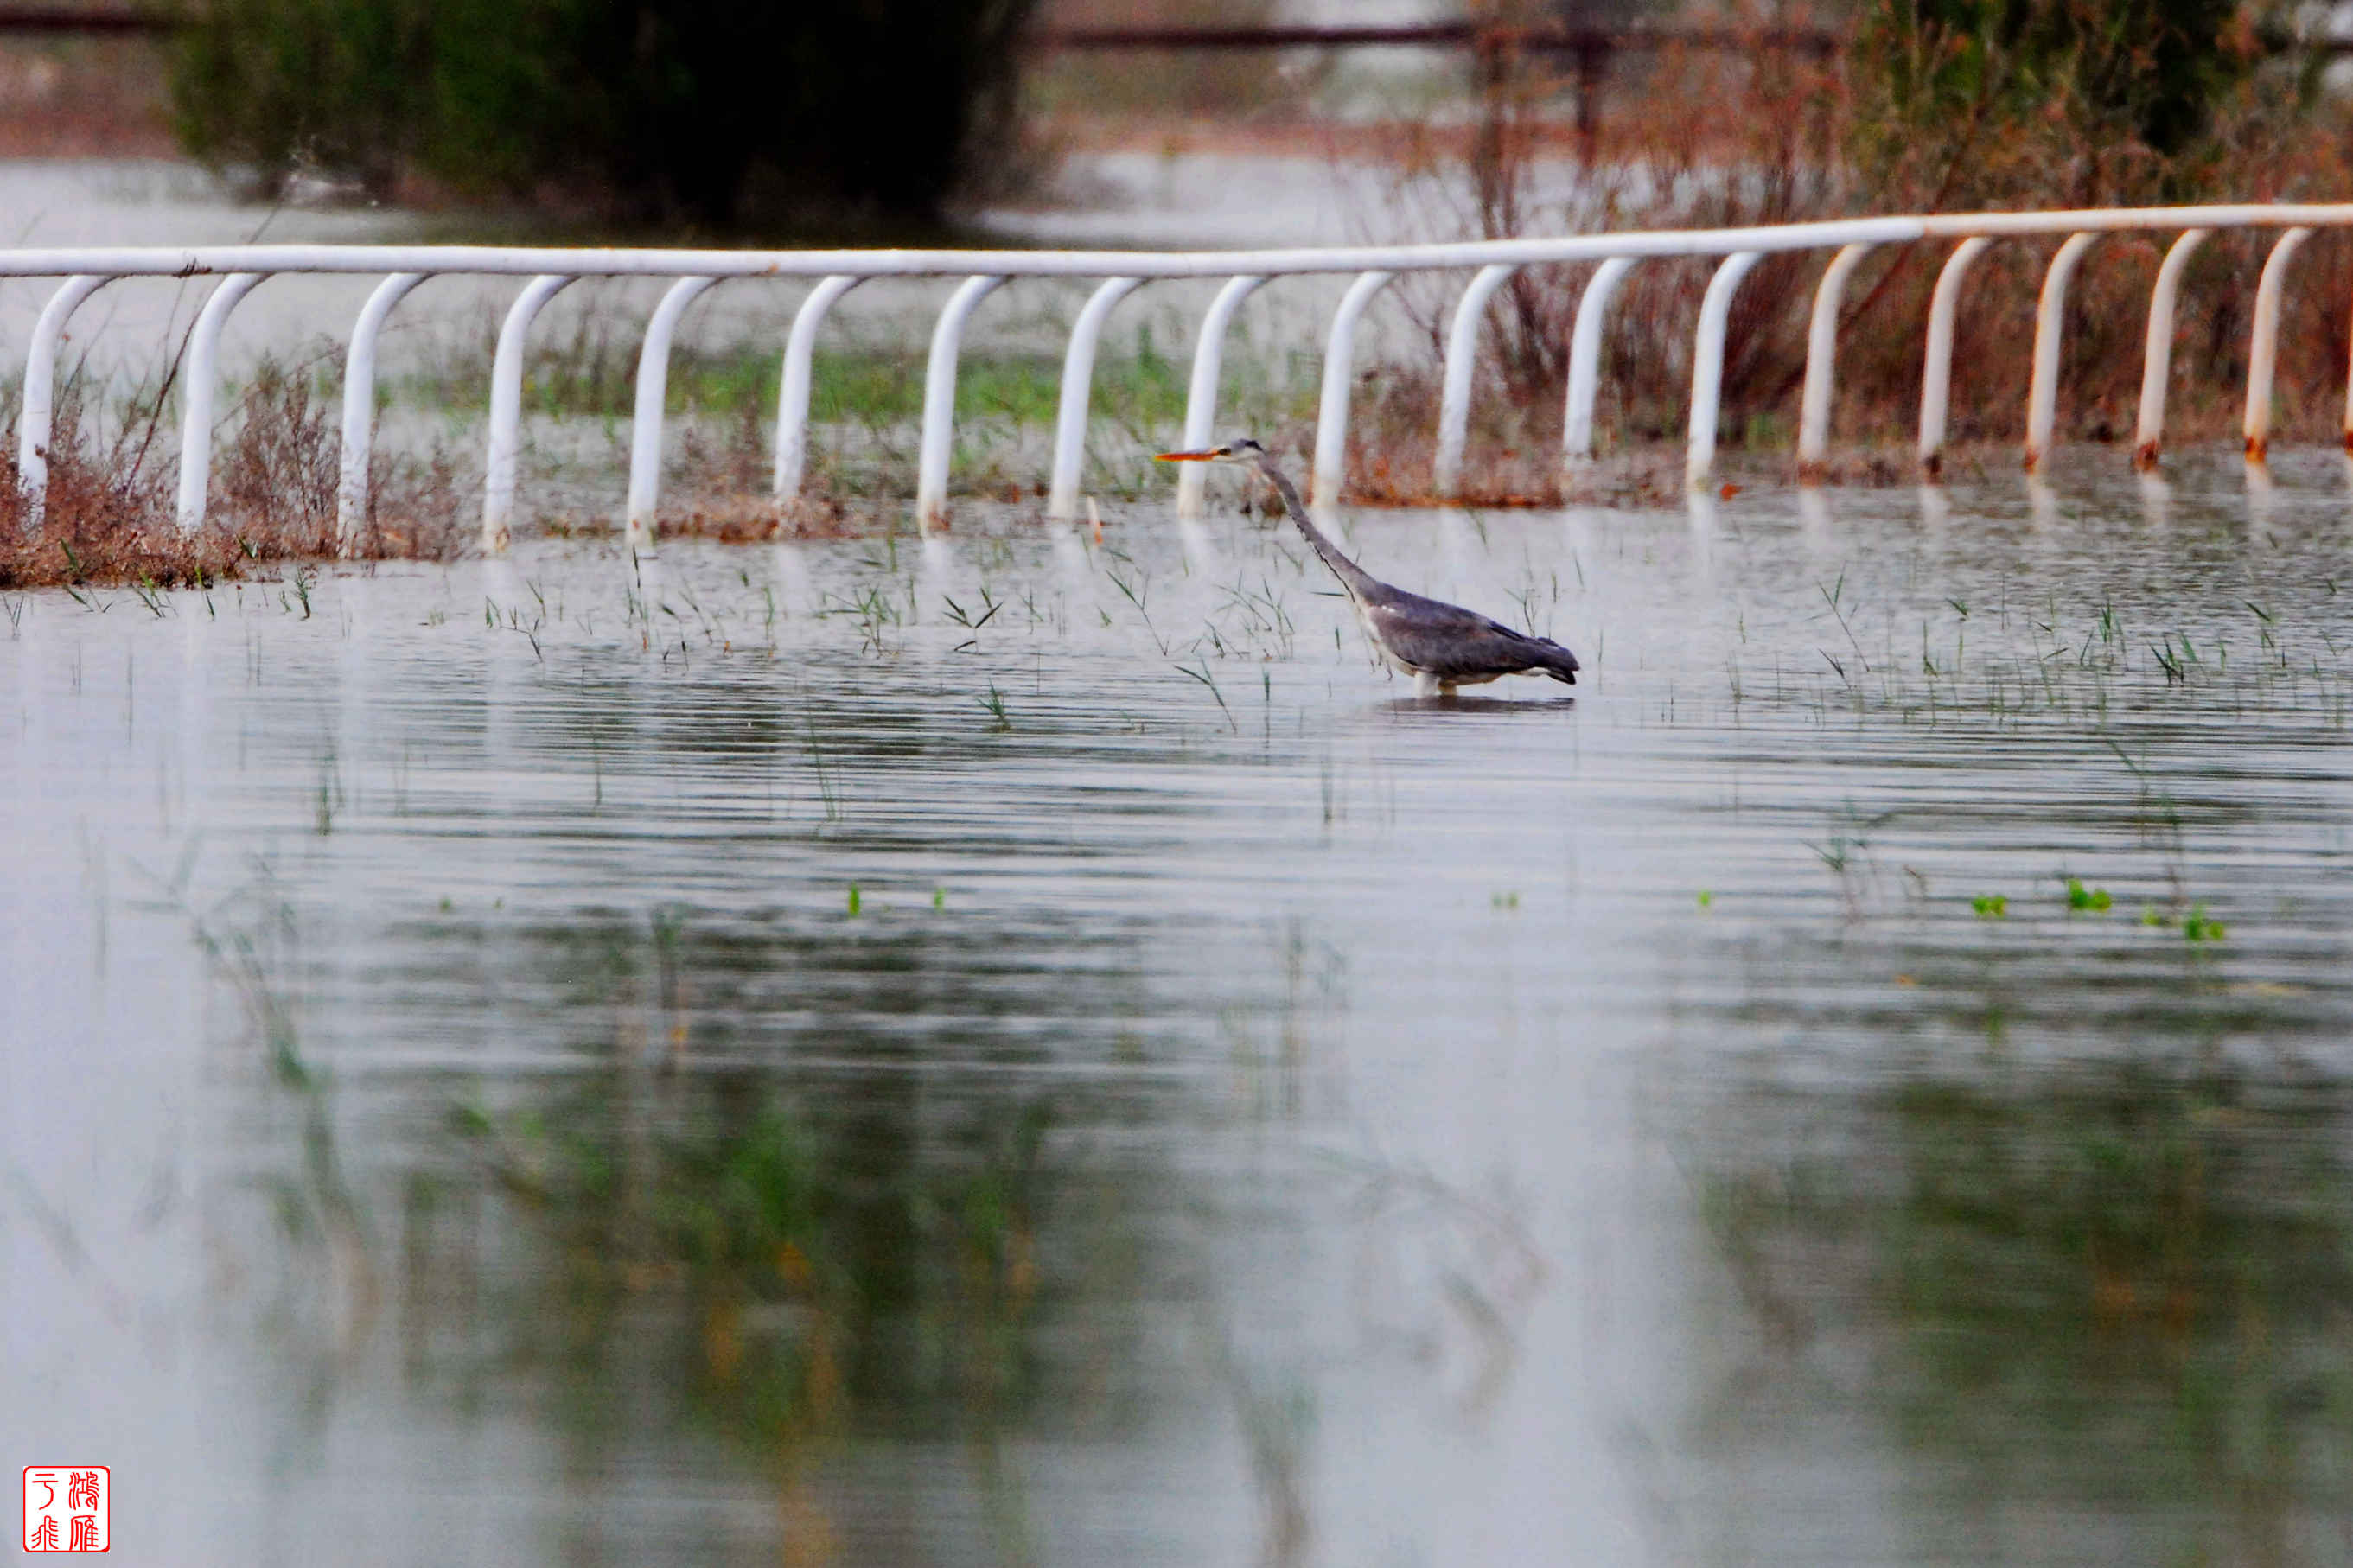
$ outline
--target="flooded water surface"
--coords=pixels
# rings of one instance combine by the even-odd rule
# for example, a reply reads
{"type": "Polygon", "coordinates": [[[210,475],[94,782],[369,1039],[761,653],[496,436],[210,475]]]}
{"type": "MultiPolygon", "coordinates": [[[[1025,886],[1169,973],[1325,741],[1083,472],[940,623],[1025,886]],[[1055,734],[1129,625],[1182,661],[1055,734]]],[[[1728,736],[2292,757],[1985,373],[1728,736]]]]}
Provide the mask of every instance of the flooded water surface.
{"type": "Polygon", "coordinates": [[[1373,667],[1329,580],[1288,531],[1228,510],[1196,527],[1145,504],[1078,531],[975,507],[949,535],[772,546],[524,544],[510,562],[306,572],[198,592],[11,597],[0,657],[5,1087],[0,1430],[21,1462],[111,1465],[117,1539],[130,1563],[2312,1563],[2353,1561],[2353,880],[2348,880],[2348,478],[2335,458],[2290,457],[2263,489],[2209,458],[2144,490],[2098,456],[2049,489],[1745,493],[1698,511],[1353,512],[1347,537],[1371,571],[1567,641],[1587,674],[1420,703],[1373,667]]]}

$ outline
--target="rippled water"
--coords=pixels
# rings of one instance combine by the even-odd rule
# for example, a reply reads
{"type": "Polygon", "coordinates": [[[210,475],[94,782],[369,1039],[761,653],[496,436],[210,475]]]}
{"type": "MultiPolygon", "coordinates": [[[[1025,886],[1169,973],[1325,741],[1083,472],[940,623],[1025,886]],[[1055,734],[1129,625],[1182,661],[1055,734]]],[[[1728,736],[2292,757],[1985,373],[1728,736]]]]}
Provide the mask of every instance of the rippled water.
{"type": "Polygon", "coordinates": [[[1401,701],[1293,537],[1231,513],[1191,530],[1153,507],[1111,516],[1103,542],[1009,515],[971,515],[948,537],[741,549],[679,543],[640,571],[607,546],[529,545],[510,563],[319,574],[194,594],[11,598],[0,655],[5,1079],[0,1430],[22,1463],[108,1463],[130,1562],[1458,1563],[2330,1562],[2353,1558],[2353,1059],[2348,1059],[2348,477],[2337,458],[2293,455],[2262,492],[2211,457],[2144,492],[2099,455],[2036,496],[2008,477],[1941,494],[1746,492],[1707,510],[1353,514],[1350,536],[1377,574],[1534,624],[1580,652],[1584,684],[1508,683],[1450,705],[1401,701]]]}

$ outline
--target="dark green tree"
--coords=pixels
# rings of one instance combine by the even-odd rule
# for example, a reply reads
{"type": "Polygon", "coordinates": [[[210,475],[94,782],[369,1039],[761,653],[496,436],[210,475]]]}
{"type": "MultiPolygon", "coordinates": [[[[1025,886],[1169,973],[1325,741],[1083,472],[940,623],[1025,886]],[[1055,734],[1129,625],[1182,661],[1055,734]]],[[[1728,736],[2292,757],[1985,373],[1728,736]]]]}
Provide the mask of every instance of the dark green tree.
{"type": "Polygon", "coordinates": [[[171,84],[179,134],[193,154],[273,186],[299,166],[360,179],[380,195],[411,171],[469,195],[515,197],[554,193],[634,221],[765,227],[811,216],[930,219],[955,195],[986,182],[1007,154],[1017,41],[1035,0],[198,0],[174,46],[171,84]]]}

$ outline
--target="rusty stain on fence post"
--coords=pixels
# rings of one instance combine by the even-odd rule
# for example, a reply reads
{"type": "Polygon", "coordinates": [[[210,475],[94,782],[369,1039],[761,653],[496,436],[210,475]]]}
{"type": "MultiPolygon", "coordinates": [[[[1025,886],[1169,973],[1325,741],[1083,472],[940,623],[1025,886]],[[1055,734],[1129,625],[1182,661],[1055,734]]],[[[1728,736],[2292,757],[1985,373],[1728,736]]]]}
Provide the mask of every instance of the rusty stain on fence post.
{"type": "Polygon", "coordinates": [[[2038,472],[2052,444],[2065,300],[2073,271],[2097,235],[2086,232],[2073,235],[2063,244],[2049,265],[2038,301],[2023,465],[2029,474],[2038,472]]]}
{"type": "Polygon", "coordinates": [[[1844,246],[1834,257],[1819,283],[1810,317],[1798,456],[1798,476],[1800,485],[1820,485],[1828,475],[1827,445],[1834,386],[1838,317],[1845,286],[1858,265],[1875,246],[1867,243],[1844,246]]]}
{"type": "Polygon", "coordinates": [[[480,547],[486,556],[503,555],[511,542],[511,524],[521,446],[520,428],[528,330],[544,304],[575,279],[567,274],[543,274],[533,279],[518,296],[504,317],[495,347],[491,378],[480,547]]]}
{"type": "Polygon", "coordinates": [[[658,539],[658,509],[669,364],[677,323],[689,305],[721,279],[704,275],[678,278],[658,304],[644,335],[637,371],[625,517],[625,541],[632,552],[651,552],[658,539]]]}
{"type": "Polygon", "coordinates": [[[2181,233],[2165,257],[2152,289],[2145,344],[2144,371],[2137,424],[2134,462],[2137,468],[2144,470],[2155,468],[2159,458],[2169,373],[2175,308],[2180,276],[2193,252],[2212,231],[2195,226],[2181,233]]]}
{"type": "Polygon", "coordinates": [[[965,323],[978,301],[1008,281],[1003,273],[968,276],[951,297],[936,321],[927,362],[924,399],[919,439],[917,512],[919,526],[925,531],[944,528],[948,521],[947,492],[951,461],[958,359],[965,323]]]}
{"type": "Polygon", "coordinates": [[[1940,479],[1947,417],[1951,365],[1959,290],[1968,268],[1993,240],[1982,236],[1964,239],[1955,249],[1941,270],[1932,296],[1922,390],[1917,453],[1922,478],[1932,484],[1940,479]]]}
{"type": "Polygon", "coordinates": [[[1704,296],[1694,342],[1691,409],[1688,428],[1685,477],[1687,492],[1704,490],[1711,478],[1718,427],[1723,363],[1730,302],[1738,286],[1763,254],[1750,250],[1733,253],[1720,263],[1704,296]]]}
{"type": "Polygon", "coordinates": [[[2266,462],[2283,292],[2288,262],[2314,230],[2298,226],[2284,232],[2269,253],[2260,279],[2251,333],[2248,383],[2242,421],[2243,451],[2248,463],[2260,465],[2266,462]]]}
{"type": "Polygon", "coordinates": [[[789,330],[780,373],[777,421],[775,437],[772,496],[780,512],[799,498],[806,464],[807,416],[810,400],[814,344],[818,331],[835,300],[864,280],[857,275],[834,274],[824,277],[803,300],[789,330]]]}

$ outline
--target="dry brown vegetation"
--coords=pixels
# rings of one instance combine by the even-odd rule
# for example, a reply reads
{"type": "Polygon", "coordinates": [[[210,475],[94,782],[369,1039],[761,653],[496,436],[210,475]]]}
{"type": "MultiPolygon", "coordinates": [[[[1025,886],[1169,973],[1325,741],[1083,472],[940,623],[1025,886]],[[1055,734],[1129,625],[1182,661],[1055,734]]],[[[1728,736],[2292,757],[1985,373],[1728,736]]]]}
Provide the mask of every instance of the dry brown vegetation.
{"type": "MultiPolygon", "coordinates": [[[[2341,200],[2353,189],[2353,115],[2284,58],[2247,69],[2193,145],[2160,154],[2119,123],[2098,123],[2056,87],[2033,114],[1905,127],[1860,41],[1833,59],[1761,46],[1751,53],[1665,54],[1612,85],[1595,158],[1581,161],[1564,77],[1544,56],[1504,59],[1487,73],[1477,125],[1438,132],[1409,125],[1391,131],[1396,200],[1416,205],[1430,233],[1483,236],[1775,224],[1853,215],[2200,201],[2341,200]]],[[[1590,265],[1526,268],[1496,300],[1486,335],[1465,471],[1474,499],[1492,503],[1554,500],[1569,326],[1590,265]]],[[[1840,337],[1832,477],[1865,480],[1912,476],[1902,452],[1916,417],[1928,298],[1947,247],[1923,244],[1876,252],[1848,286],[1840,337]]],[[[1607,485],[1645,489],[1685,426],[1693,331],[1712,260],[1645,262],[1629,276],[1612,308],[1597,425],[1607,485]]],[[[1971,271],[1957,328],[1949,440],[1968,458],[2013,465],[2023,430],[2034,306],[2055,237],[1998,243],[1971,271]]],[[[2068,307],[2059,438],[2127,445],[2136,415],[2148,289],[2170,234],[2104,237],[2077,271],[2068,307]]],[[[1791,464],[1811,295],[1829,254],[1767,258],[1737,293],[1726,336],[1722,447],[1778,469],[1791,464]]],[[[2231,435],[2242,405],[2254,288],[2272,234],[2216,234],[2192,261],[2181,297],[2167,430],[2172,442],[2231,435]]],[[[1441,344],[1461,279],[1409,278],[1397,286],[1426,351],[1382,369],[1356,426],[1351,468],[1360,500],[1407,502],[1427,500],[1441,344]]],[[[2276,440],[2337,440],[2353,321],[2353,236],[2323,232],[2296,257],[2280,342],[2276,440]]]]}
{"type": "Polygon", "coordinates": [[[14,453],[0,459],[0,588],[122,584],[159,588],[203,584],[237,576],[260,563],[290,559],[448,559],[465,541],[459,492],[446,458],[375,458],[370,516],[349,550],[335,537],[339,440],[324,400],[307,372],[264,360],[232,412],[233,430],[216,456],[206,526],[184,537],[174,523],[174,466],[177,441],[162,412],[171,402],[169,383],[133,395],[115,420],[92,416],[80,389],[69,384],[57,411],[45,506],[37,521],[20,491],[14,453]]]}

